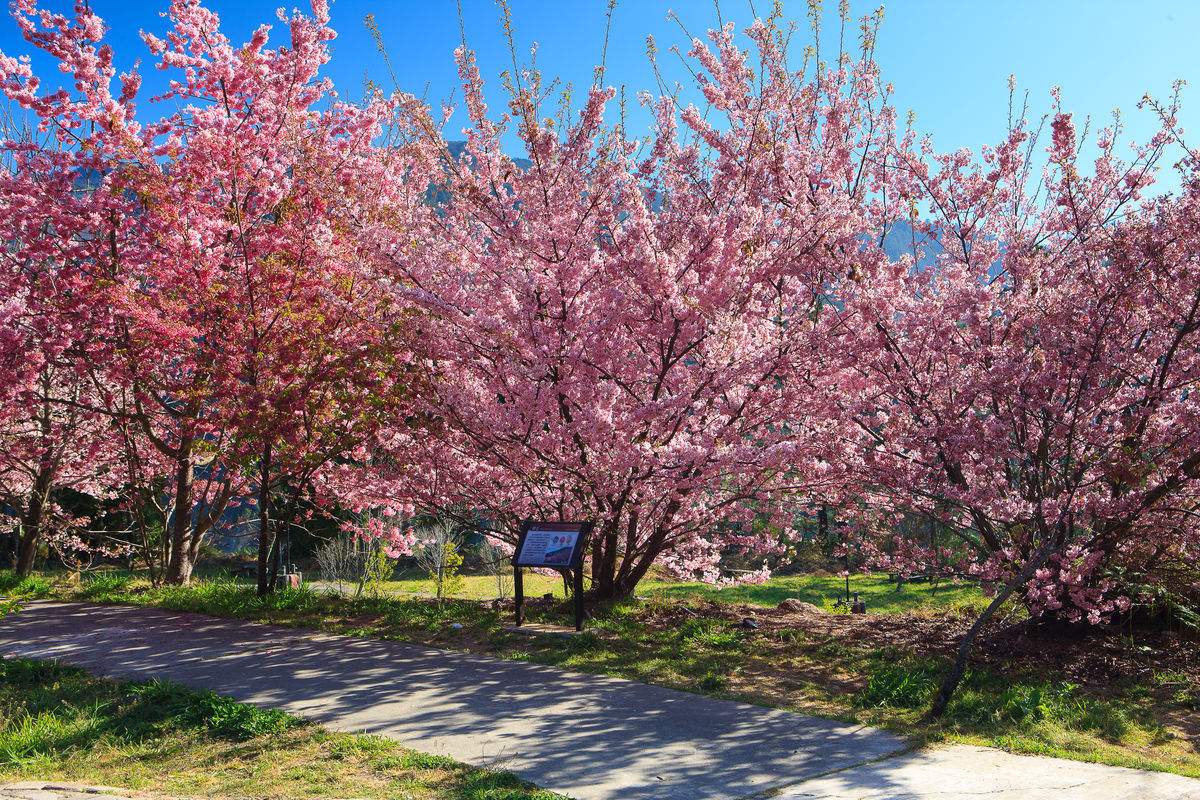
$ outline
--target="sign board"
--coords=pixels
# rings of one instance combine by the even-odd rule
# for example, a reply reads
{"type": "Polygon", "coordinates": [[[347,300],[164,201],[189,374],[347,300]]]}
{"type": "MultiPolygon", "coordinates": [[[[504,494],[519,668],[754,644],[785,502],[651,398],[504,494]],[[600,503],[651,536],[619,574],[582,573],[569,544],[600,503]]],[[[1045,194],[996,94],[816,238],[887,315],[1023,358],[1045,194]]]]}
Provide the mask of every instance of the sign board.
{"type": "Polygon", "coordinates": [[[575,614],[575,631],[582,631],[584,614],[583,597],[583,563],[585,550],[590,540],[593,524],[589,522],[539,522],[529,521],[524,524],[513,558],[516,613],[516,626],[523,625],[525,607],[522,572],[522,568],[547,568],[557,570],[563,574],[565,585],[570,584],[575,614]]]}
{"type": "Polygon", "coordinates": [[[524,526],[514,559],[514,567],[548,568],[562,570],[575,569],[581,564],[592,525],[587,522],[528,522],[524,526]]]}

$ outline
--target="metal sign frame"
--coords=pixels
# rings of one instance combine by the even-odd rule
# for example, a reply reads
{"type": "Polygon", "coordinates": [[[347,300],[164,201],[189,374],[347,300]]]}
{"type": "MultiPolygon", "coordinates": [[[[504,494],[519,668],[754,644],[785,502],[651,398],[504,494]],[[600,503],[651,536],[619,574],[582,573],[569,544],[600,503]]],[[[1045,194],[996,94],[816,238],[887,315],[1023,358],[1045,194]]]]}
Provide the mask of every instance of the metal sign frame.
{"type": "Polygon", "coordinates": [[[564,575],[564,583],[572,584],[576,631],[583,631],[583,561],[587,545],[590,541],[593,525],[592,521],[540,521],[526,520],[522,525],[519,539],[512,557],[514,576],[514,591],[516,611],[516,626],[524,624],[525,602],[523,584],[522,568],[542,568],[555,570],[564,575]],[[569,532],[577,534],[573,548],[565,565],[521,561],[521,554],[532,529],[569,532]]]}

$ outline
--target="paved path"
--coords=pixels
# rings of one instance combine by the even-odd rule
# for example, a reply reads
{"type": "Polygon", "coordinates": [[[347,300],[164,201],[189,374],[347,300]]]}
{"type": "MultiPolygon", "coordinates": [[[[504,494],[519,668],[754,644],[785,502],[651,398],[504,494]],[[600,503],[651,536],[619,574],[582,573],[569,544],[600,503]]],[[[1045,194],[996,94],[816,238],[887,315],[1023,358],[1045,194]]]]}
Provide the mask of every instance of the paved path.
{"type": "Polygon", "coordinates": [[[25,781],[17,783],[0,784],[0,800],[135,800],[134,796],[125,790],[109,787],[73,784],[58,782],[34,781],[25,781]]]}
{"type": "Polygon", "coordinates": [[[781,798],[949,799],[986,796],[1018,800],[1200,800],[1200,780],[961,747],[906,754],[904,742],[890,733],[609,678],[573,673],[546,667],[368,639],[329,636],[238,621],[128,607],[38,602],[0,620],[0,655],[58,659],[112,676],[157,676],[230,695],[242,701],[278,707],[340,730],[381,734],[421,750],[512,771],[534,783],[582,800],[734,800],[768,794],[781,798]]]}

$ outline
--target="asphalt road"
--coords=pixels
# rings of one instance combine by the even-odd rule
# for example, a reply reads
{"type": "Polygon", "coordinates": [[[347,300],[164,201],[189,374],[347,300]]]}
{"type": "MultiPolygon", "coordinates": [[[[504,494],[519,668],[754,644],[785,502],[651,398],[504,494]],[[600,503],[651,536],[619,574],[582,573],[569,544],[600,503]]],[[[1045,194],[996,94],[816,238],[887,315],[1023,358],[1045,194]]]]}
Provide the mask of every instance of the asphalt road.
{"type": "Polygon", "coordinates": [[[892,733],[610,678],[574,673],[553,668],[377,640],[331,636],[292,629],[142,608],[37,601],[0,620],[0,655],[56,659],[115,677],[158,677],[232,696],[241,701],[280,708],[338,730],[382,734],[420,751],[451,756],[471,764],[507,769],[536,784],[581,800],[734,800],[768,795],[780,798],[947,799],[985,796],[1030,800],[1200,800],[1200,780],[962,746],[910,753],[904,741],[892,733]]]}

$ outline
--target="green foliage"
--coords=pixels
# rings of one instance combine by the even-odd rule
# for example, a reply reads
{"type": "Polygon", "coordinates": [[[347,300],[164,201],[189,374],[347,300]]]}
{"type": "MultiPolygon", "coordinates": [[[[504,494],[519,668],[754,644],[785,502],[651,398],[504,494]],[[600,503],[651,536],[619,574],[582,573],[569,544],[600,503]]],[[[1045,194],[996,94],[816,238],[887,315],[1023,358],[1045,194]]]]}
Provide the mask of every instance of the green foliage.
{"type": "Polygon", "coordinates": [[[404,755],[401,763],[405,768],[418,769],[455,769],[459,764],[449,757],[417,752],[411,752],[404,755]]]}
{"type": "Polygon", "coordinates": [[[870,671],[866,686],[855,699],[855,705],[864,708],[887,708],[916,709],[928,707],[938,684],[939,670],[935,664],[928,662],[896,662],[884,661],[875,665],[870,671]]]}
{"type": "MultiPolygon", "coordinates": [[[[765,583],[721,588],[699,583],[679,583],[648,580],[639,585],[639,594],[682,599],[705,599],[719,602],[774,606],[785,599],[795,598],[832,611],[836,600],[845,594],[845,579],[839,576],[811,574],[773,577],[765,583]]],[[[983,607],[986,603],[978,586],[969,582],[943,583],[935,587],[926,582],[909,582],[899,586],[884,573],[851,575],[851,592],[858,592],[867,605],[868,612],[889,614],[915,610],[960,609],[968,611],[983,607]]]]}
{"type": "Polygon", "coordinates": [[[267,616],[277,612],[302,613],[315,611],[321,605],[322,597],[304,584],[297,588],[285,587],[260,597],[252,584],[227,578],[196,582],[191,586],[161,587],[136,596],[140,602],[153,604],[170,610],[211,614],[224,617],[267,616]]]}
{"type": "Polygon", "coordinates": [[[50,596],[52,589],[52,583],[47,577],[35,574],[23,577],[19,577],[13,570],[0,570],[0,595],[10,599],[29,600],[40,599],[50,596]]]}
{"type": "Polygon", "coordinates": [[[439,590],[439,598],[456,594],[462,591],[463,581],[461,570],[464,558],[459,552],[456,541],[448,541],[444,545],[445,549],[444,562],[439,590]]]}
{"type": "Polygon", "coordinates": [[[1128,698],[1095,696],[1081,692],[1079,685],[1070,682],[1026,681],[1003,680],[993,675],[977,673],[969,676],[963,689],[952,702],[948,714],[955,724],[986,730],[1005,729],[1028,729],[1044,726],[1094,734],[1110,742],[1120,743],[1134,727],[1153,725],[1144,709],[1138,710],[1128,698]]]}
{"type": "Polygon", "coordinates": [[[740,641],[737,632],[731,629],[728,624],[722,621],[705,618],[696,618],[689,620],[680,627],[680,636],[685,645],[704,647],[719,650],[735,649],[740,641]]]}
{"type": "Polygon", "coordinates": [[[189,691],[170,683],[156,681],[143,684],[129,684],[128,691],[131,696],[160,710],[163,715],[172,719],[175,723],[206,728],[215,735],[237,741],[279,734],[300,724],[300,720],[278,710],[261,708],[237,702],[231,698],[206,691],[202,692],[189,691]]]}
{"type": "Polygon", "coordinates": [[[375,542],[370,545],[368,552],[364,555],[365,561],[363,571],[363,587],[370,595],[377,596],[383,592],[385,584],[391,579],[395,571],[395,560],[389,557],[381,542],[375,542]]]}
{"type": "Polygon", "coordinates": [[[4,732],[1,738],[10,752],[30,752],[60,745],[60,737],[78,737],[88,731],[100,736],[124,739],[150,734],[164,726],[206,728],[211,734],[237,741],[281,733],[299,724],[300,720],[277,710],[257,708],[211,692],[195,692],[172,683],[160,682],[118,684],[89,677],[83,670],[50,662],[19,659],[0,659],[0,687],[23,695],[25,702],[14,714],[10,708],[0,719],[4,732]],[[104,725],[83,718],[110,715],[104,725]]]}
{"type": "MultiPolygon", "coordinates": [[[[1071,682],[1005,678],[988,671],[968,671],[962,688],[951,702],[946,714],[946,723],[959,730],[983,732],[1006,731],[1009,736],[1018,731],[1030,732],[1038,729],[1076,731],[1097,735],[1110,742],[1121,742],[1135,725],[1135,715],[1128,702],[1083,693],[1079,685],[1071,682]]],[[[928,709],[946,666],[935,660],[904,658],[885,651],[877,654],[870,664],[866,686],[855,698],[855,706],[863,708],[921,711],[928,709]]]]}
{"type": "Polygon", "coordinates": [[[112,572],[92,575],[85,578],[80,591],[81,598],[92,600],[101,600],[121,595],[128,587],[132,579],[130,575],[112,572]]]}

